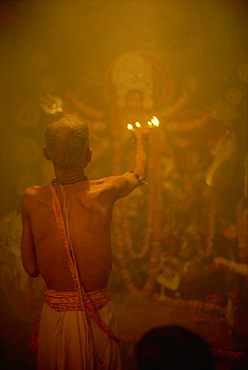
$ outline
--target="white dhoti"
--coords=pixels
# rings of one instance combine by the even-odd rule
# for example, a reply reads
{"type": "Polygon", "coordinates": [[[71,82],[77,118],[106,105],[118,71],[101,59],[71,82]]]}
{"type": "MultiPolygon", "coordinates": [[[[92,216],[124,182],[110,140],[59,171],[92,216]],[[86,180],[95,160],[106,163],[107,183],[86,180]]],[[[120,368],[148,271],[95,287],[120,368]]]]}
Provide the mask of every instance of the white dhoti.
{"type": "MultiPolygon", "coordinates": [[[[72,304],[68,304],[68,294],[73,294],[73,292],[67,292],[63,293],[59,292],[60,300],[64,293],[64,309],[60,311],[59,307],[51,308],[50,302],[45,301],[43,306],[39,325],[37,358],[38,366],[38,370],[117,370],[121,369],[121,364],[119,344],[107,336],[101,328],[83,311],[76,308],[73,303],[73,299],[70,298],[72,304]]],[[[101,319],[117,337],[118,333],[117,324],[112,303],[108,300],[99,310],[97,307],[97,313],[101,319]]]]}

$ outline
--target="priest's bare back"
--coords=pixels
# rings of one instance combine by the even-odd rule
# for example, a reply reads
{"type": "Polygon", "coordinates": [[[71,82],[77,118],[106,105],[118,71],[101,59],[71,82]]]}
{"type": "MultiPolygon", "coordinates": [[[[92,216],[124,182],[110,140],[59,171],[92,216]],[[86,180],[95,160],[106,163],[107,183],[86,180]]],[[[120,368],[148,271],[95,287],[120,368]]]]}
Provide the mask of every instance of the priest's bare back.
{"type": "MultiPolygon", "coordinates": [[[[63,137],[56,143],[52,142],[52,135],[48,136],[43,150],[45,157],[53,162],[56,179],[53,186],[60,201],[63,218],[67,222],[68,236],[74,252],[80,279],[86,291],[93,291],[106,288],[112,265],[110,232],[113,208],[116,201],[132,192],[141,183],[145,176],[146,164],[146,154],[143,143],[144,134],[141,129],[135,129],[134,134],[136,149],[133,172],[127,172],[119,176],[113,176],[91,181],[85,178],[85,169],[91,160],[92,153],[87,138],[83,155],[70,166],[70,154],[67,149],[63,147],[63,137]],[[63,160],[68,162],[60,164],[63,160]]],[[[45,281],[48,289],[59,291],[74,291],[74,286],[63,248],[60,234],[52,208],[52,196],[49,186],[32,186],[23,193],[22,200],[22,212],[23,230],[21,243],[23,264],[26,271],[32,278],[41,274],[45,281]]],[[[73,118],[67,116],[67,121],[71,122],[73,118]]],[[[60,136],[66,135],[66,127],[60,136]]]]}

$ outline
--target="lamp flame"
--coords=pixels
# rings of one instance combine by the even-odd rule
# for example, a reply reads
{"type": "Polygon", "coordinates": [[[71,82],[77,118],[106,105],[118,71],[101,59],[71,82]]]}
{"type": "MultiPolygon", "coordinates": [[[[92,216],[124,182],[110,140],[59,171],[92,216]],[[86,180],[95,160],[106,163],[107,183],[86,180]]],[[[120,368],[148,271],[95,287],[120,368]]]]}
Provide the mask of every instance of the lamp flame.
{"type": "Polygon", "coordinates": [[[157,127],[158,127],[160,123],[157,117],[156,116],[152,116],[154,117],[151,119],[152,124],[157,127]]]}

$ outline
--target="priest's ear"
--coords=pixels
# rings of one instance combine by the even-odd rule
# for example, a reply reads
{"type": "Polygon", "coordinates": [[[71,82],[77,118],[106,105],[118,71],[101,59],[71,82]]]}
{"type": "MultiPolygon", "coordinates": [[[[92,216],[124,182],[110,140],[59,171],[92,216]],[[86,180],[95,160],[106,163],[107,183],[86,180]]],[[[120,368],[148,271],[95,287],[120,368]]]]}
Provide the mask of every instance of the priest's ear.
{"type": "Polygon", "coordinates": [[[50,160],[50,158],[47,151],[46,145],[44,145],[43,148],[43,153],[46,159],[49,160],[50,160]]]}
{"type": "Polygon", "coordinates": [[[92,148],[88,148],[86,153],[85,162],[84,168],[88,166],[88,165],[91,161],[92,159],[92,148]]]}

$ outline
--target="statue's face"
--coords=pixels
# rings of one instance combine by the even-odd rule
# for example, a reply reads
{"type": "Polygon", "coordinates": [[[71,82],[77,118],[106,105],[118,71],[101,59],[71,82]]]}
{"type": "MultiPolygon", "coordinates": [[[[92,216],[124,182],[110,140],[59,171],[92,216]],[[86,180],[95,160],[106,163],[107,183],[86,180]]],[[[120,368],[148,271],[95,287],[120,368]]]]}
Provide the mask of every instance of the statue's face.
{"type": "Polygon", "coordinates": [[[143,96],[141,92],[137,91],[133,91],[127,96],[126,103],[126,107],[130,110],[134,112],[138,111],[139,110],[143,107],[143,96]]]}

